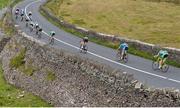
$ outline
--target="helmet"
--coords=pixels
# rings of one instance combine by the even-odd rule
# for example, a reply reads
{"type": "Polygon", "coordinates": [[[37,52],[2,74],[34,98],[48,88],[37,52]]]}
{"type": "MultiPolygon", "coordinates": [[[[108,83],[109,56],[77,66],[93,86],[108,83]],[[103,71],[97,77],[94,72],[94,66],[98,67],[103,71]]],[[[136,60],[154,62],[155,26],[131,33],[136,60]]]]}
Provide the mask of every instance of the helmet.
{"type": "Polygon", "coordinates": [[[87,40],[88,40],[88,39],[87,35],[86,37],[83,38],[87,40]]]}
{"type": "Polygon", "coordinates": [[[28,14],[28,15],[32,15],[32,14],[31,10],[28,14]]]}
{"type": "Polygon", "coordinates": [[[19,8],[16,8],[16,11],[19,11],[19,8]]]}

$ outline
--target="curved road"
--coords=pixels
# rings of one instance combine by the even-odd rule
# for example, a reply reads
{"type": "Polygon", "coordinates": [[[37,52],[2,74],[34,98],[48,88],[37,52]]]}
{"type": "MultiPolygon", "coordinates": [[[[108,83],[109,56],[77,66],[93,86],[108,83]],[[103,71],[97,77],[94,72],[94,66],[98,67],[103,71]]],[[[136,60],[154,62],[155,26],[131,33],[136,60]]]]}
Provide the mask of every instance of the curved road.
{"type": "MultiPolygon", "coordinates": [[[[159,71],[153,71],[151,67],[152,63],[152,61],[139,57],[133,55],[129,55],[129,60],[127,64],[122,64],[116,61],[115,54],[116,56],[116,51],[112,49],[98,45],[92,42],[88,43],[89,50],[88,54],[80,54],[78,50],[80,38],[77,37],[60,29],[52,24],[39,13],[39,6],[45,2],[45,0],[40,0],[36,1],[32,0],[25,0],[17,5],[16,7],[23,8],[25,9],[26,15],[30,10],[33,14],[33,18],[32,18],[34,22],[38,22],[42,27],[44,31],[42,36],[41,41],[48,43],[49,36],[48,35],[49,31],[53,30],[56,32],[56,36],[55,44],[52,46],[58,49],[64,49],[69,51],[70,52],[78,54],[85,58],[89,58],[102,63],[107,64],[116,69],[118,68],[119,69],[123,70],[128,73],[134,74],[134,77],[143,83],[151,87],[162,88],[175,88],[180,89],[180,68],[170,67],[169,71],[167,73],[163,73],[159,71]]],[[[17,19],[16,23],[22,31],[26,32],[29,35],[35,38],[37,38],[37,37],[34,32],[30,33],[28,28],[25,27],[25,23],[21,22],[17,19]]]]}

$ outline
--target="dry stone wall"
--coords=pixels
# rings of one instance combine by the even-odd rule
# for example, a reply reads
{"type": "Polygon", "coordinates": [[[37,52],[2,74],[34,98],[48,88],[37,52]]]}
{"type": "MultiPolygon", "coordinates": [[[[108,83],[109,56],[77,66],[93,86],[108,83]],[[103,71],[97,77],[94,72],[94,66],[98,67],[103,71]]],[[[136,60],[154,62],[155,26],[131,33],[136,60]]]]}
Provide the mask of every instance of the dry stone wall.
{"type": "Polygon", "coordinates": [[[180,95],[178,90],[157,90],[143,87],[143,85],[133,78],[133,76],[123,72],[122,70],[115,70],[108,66],[103,64],[99,64],[98,62],[86,59],[86,60],[83,59],[76,54],[72,54],[66,51],[54,49],[47,45],[25,34],[19,31],[19,35],[12,37],[3,50],[0,57],[2,61],[4,72],[5,79],[11,84],[24,89],[33,93],[39,96],[43,99],[55,106],[119,106],[180,106],[180,95]],[[12,68],[10,65],[12,58],[18,55],[21,50],[21,48],[25,48],[26,50],[24,61],[25,61],[25,67],[30,66],[34,68],[34,72],[29,76],[19,69],[12,68]],[[49,71],[55,75],[55,77],[52,81],[47,79],[49,71]]]}

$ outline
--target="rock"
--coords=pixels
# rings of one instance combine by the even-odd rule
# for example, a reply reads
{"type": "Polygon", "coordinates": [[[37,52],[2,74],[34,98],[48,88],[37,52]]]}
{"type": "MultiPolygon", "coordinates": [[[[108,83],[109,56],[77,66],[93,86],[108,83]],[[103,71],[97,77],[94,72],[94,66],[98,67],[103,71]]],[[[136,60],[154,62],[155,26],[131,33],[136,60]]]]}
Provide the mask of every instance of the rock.
{"type": "Polygon", "coordinates": [[[138,82],[137,84],[136,82],[135,88],[137,89],[141,89],[142,87],[142,83],[138,82]]]}

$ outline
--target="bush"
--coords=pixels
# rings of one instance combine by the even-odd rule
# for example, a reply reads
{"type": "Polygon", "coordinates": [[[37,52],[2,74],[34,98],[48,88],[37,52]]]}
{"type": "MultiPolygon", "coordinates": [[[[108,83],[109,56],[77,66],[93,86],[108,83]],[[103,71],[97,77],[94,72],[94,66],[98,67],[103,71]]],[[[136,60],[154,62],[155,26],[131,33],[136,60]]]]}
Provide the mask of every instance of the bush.
{"type": "Polygon", "coordinates": [[[20,53],[15,57],[11,59],[10,63],[10,67],[18,69],[16,68],[18,68],[24,64],[25,64],[24,58],[25,58],[26,49],[24,48],[22,49],[21,49],[20,53]]]}

